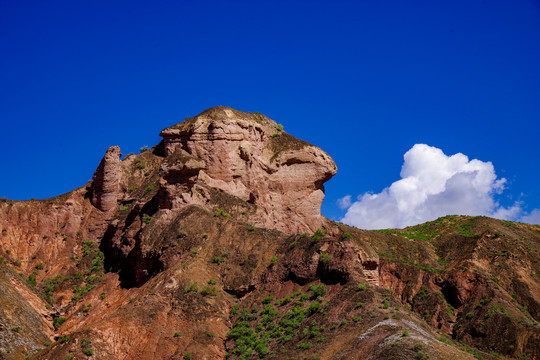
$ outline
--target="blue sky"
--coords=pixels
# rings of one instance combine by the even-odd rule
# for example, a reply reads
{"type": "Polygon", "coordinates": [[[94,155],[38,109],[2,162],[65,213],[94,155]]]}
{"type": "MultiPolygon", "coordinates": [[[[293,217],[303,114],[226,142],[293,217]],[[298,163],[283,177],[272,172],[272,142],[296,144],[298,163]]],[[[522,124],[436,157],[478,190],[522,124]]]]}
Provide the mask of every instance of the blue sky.
{"type": "MultiPolygon", "coordinates": [[[[338,206],[337,201],[350,194],[352,203],[367,193],[382,194],[399,180],[405,154],[417,144],[427,144],[449,156],[459,153],[486,163],[491,161],[496,179],[506,178],[505,186],[479,194],[493,199],[489,213],[519,205],[516,220],[540,207],[540,175],[538,137],[540,133],[540,2],[536,0],[435,2],[431,1],[138,1],[48,2],[3,0],[0,5],[0,132],[2,175],[0,179],[0,196],[12,199],[46,198],[60,194],[87,183],[108,146],[119,145],[124,154],[158,143],[160,130],[214,105],[225,105],[246,111],[260,111],[283,125],[286,131],[325,149],[338,165],[338,174],[326,184],[326,197],[322,211],[325,216],[339,221],[349,210],[338,206]]],[[[449,192],[437,197],[448,203],[449,192]]]]}

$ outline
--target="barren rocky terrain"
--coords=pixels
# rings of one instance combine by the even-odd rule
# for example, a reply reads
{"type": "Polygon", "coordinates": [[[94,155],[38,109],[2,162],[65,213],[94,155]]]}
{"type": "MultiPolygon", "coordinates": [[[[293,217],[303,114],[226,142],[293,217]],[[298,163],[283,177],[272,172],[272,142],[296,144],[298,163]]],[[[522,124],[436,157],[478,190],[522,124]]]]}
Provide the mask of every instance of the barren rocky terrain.
{"type": "Polygon", "coordinates": [[[540,227],[482,217],[450,216],[404,229],[365,231],[325,219],[320,213],[325,184],[337,171],[335,163],[324,151],[286,133],[283,127],[260,113],[248,113],[218,106],[160,132],[163,140],[153,148],[123,157],[118,146],[109,147],[89,184],[53,199],[23,201],[0,200],[0,359],[476,359],[540,359],[540,227]]]}

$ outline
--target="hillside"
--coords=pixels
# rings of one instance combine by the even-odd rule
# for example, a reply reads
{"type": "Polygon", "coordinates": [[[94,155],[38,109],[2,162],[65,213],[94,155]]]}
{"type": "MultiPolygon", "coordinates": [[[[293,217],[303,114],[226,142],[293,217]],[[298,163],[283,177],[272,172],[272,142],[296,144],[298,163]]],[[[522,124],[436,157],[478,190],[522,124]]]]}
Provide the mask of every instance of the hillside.
{"type": "Polygon", "coordinates": [[[540,227],[482,217],[450,216],[410,228],[373,231],[361,230],[325,219],[320,213],[325,183],[338,171],[334,162],[324,151],[286,133],[281,125],[259,113],[248,113],[217,106],[161,132],[163,140],[153,148],[123,157],[118,146],[109,148],[89,184],[53,199],[22,201],[0,200],[0,359],[314,359],[540,359],[540,227]]]}

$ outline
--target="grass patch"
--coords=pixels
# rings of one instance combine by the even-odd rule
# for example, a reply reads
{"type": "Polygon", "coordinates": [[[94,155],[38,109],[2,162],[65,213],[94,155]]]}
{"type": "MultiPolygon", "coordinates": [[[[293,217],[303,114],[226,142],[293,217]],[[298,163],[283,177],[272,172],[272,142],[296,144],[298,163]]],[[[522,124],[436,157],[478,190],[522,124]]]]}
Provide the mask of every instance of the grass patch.
{"type": "Polygon", "coordinates": [[[231,216],[227,211],[221,208],[215,208],[214,218],[215,217],[221,217],[230,218],[231,216]]]}

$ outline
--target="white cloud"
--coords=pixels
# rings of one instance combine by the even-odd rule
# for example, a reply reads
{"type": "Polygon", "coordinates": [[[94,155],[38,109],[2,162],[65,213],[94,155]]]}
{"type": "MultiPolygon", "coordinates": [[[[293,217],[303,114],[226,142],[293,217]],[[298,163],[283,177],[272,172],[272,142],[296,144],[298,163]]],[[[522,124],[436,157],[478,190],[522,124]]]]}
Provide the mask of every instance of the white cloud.
{"type": "Polygon", "coordinates": [[[351,199],[351,195],[347,195],[342,198],[338,199],[337,202],[338,207],[342,209],[346,209],[351,206],[352,202],[351,199]]]}
{"type": "Polygon", "coordinates": [[[365,229],[398,228],[421,223],[451,214],[470,215],[483,215],[505,219],[516,219],[522,211],[519,202],[508,208],[501,207],[494,199],[494,195],[503,192],[506,179],[497,177],[492,163],[475,159],[471,160],[465,155],[460,153],[450,156],[445,155],[440,149],[423,144],[415,144],[404,156],[404,162],[400,174],[402,178],[376,194],[367,193],[359,196],[357,201],[351,204],[342,222],[365,229]]]}
{"type": "Polygon", "coordinates": [[[530,212],[530,213],[526,215],[521,217],[520,221],[523,222],[531,224],[540,224],[540,209],[535,209],[530,212]]]}

